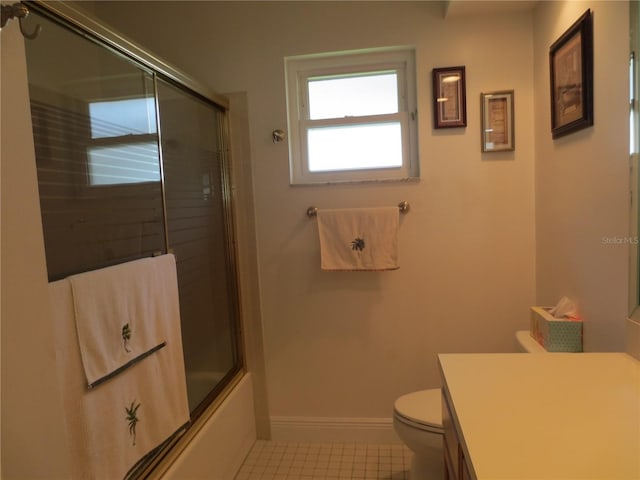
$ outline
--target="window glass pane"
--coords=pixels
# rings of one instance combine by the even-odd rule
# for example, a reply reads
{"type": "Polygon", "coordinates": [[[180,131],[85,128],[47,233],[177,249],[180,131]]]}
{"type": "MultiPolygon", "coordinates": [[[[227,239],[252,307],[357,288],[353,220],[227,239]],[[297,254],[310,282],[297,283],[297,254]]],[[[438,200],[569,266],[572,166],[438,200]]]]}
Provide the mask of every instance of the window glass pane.
{"type": "Polygon", "coordinates": [[[158,159],[158,150],[156,141],[150,143],[128,144],[122,144],[114,146],[96,147],[88,148],[89,181],[91,185],[109,185],[160,181],[160,173],[158,159]]]}
{"type": "Polygon", "coordinates": [[[145,134],[156,133],[155,102],[154,97],[148,98],[138,98],[122,100],[94,102],[89,104],[89,110],[91,126],[91,138],[103,138],[120,136],[132,134],[145,134]]]}
{"type": "Polygon", "coordinates": [[[398,99],[397,72],[384,72],[359,76],[352,76],[337,78],[310,78],[308,83],[309,105],[309,119],[343,118],[349,116],[357,116],[398,113],[398,99]]]}
{"type": "MultiPolygon", "coordinates": [[[[109,185],[135,183],[160,180],[157,142],[142,141],[141,137],[156,139],[156,121],[155,100],[154,96],[145,96],[146,92],[136,98],[92,102],[88,104],[91,137],[96,145],[89,145],[87,152],[89,185],[109,185]],[[102,146],[100,139],[115,138],[107,146],[102,146]]],[[[152,87],[149,87],[149,94],[153,93],[152,87]]]]}
{"type": "Polygon", "coordinates": [[[314,128],[308,130],[308,145],[309,171],[314,172],[398,167],[402,166],[402,143],[401,126],[399,122],[392,123],[314,128]]]}

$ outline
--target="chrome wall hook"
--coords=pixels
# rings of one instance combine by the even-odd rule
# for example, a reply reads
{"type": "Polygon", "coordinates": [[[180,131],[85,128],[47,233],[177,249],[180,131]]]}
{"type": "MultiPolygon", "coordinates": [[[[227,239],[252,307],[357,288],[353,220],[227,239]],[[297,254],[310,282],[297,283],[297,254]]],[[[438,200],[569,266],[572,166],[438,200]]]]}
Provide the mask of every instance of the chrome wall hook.
{"type": "Polygon", "coordinates": [[[23,20],[29,15],[29,10],[27,6],[21,3],[17,3],[10,5],[1,5],[1,11],[0,28],[3,28],[11,19],[18,18],[20,31],[25,38],[30,39],[36,39],[42,28],[40,24],[37,24],[33,32],[29,33],[24,29],[23,20]]]}

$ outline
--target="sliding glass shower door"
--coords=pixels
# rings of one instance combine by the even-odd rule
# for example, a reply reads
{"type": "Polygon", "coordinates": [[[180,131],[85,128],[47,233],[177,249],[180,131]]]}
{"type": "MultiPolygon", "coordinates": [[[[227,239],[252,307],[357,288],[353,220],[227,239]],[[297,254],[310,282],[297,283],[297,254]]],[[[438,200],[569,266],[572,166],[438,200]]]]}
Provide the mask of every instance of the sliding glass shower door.
{"type": "Polygon", "coordinates": [[[238,318],[233,259],[226,229],[232,224],[227,209],[228,197],[226,173],[228,169],[224,132],[225,119],[223,111],[167,82],[158,80],[157,84],[161,127],[169,247],[176,254],[185,362],[190,406],[193,412],[208,396],[214,395],[218,385],[240,360],[235,341],[238,332],[233,320],[238,318]]]}
{"type": "Polygon", "coordinates": [[[49,280],[56,280],[76,273],[170,251],[176,254],[188,396],[193,419],[206,408],[230,379],[242,369],[239,308],[228,175],[225,108],[132,58],[111,45],[107,47],[89,34],[44,10],[30,15],[29,20],[43,27],[37,39],[25,41],[41,209],[49,280]]]}

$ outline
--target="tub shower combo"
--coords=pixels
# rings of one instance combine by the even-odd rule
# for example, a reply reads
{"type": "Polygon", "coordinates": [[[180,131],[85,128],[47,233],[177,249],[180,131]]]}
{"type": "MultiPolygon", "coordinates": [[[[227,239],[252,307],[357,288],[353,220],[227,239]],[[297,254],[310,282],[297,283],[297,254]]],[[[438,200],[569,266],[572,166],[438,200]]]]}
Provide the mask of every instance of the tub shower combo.
{"type": "Polygon", "coordinates": [[[240,337],[240,317],[229,169],[228,102],[87,17],[71,16],[44,4],[28,4],[31,13],[20,27],[31,36],[25,42],[36,161],[48,275],[51,283],[75,274],[173,252],[176,259],[182,338],[189,407],[192,420],[198,417],[244,369],[240,337]]]}

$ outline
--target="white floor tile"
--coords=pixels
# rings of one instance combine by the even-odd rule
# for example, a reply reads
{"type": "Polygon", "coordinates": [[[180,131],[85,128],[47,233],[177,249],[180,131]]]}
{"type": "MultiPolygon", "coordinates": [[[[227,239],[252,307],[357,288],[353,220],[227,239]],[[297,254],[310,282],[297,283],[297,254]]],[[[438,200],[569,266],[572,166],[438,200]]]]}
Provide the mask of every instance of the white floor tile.
{"type": "Polygon", "coordinates": [[[401,445],[375,445],[344,443],[320,443],[272,442],[259,440],[254,445],[234,480],[407,480],[412,454],[407,448],[401,445]]]}

